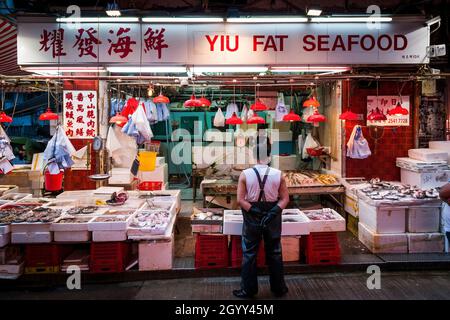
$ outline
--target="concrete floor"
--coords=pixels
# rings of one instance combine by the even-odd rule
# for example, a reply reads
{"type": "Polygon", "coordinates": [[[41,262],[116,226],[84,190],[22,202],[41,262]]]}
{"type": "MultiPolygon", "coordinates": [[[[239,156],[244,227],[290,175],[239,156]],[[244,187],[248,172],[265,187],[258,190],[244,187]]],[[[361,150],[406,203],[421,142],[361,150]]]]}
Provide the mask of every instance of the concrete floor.
{"type": "MultiPolygon", "coordinates": [[[[385,300],[400,299],[404,300],[450,299],[450,272],[422,272],[385,273],[381,275],[381,290],[369,290],[366,285],[368,275],[364,273],[326,274],[318,274],[287,276],[286,280],[290,291],[283,299],[320,300],[336,299],[341,300],[371,300],[380,299],[385,300]]],[[[64,287],[46,289],[2,291],[0,287],[0,299],[34,299],[38,300],[55,299],[109,299],[183,299],[187,300],[206,299],[217,300],[215,299],[234,300],[231,291],[239,286],[239,277],[228,277],[226,278],[209,278],[162,280],[153,280],[113,284],[99,284],[82,286],[81,290],[70,291],[64,287]]],[[[258,299],[272,299],[267,277],[261,277],[258,299]]]]}

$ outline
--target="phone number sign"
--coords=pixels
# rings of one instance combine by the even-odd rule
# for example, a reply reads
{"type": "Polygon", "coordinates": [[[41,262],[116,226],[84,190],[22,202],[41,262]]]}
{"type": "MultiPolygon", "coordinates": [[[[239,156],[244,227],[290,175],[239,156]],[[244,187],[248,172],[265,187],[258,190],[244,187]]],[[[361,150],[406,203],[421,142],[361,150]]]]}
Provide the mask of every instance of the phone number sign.
{"type": "Polygon", "coordinates": [[[380,112],[386,116],[387,120],[379,121],[373,121],[367,120],[367,125],[376,126],[410,126],[410,96],[367,96],[367,116],[373,112],[380,112]],[[389,115],[389,111],[395,108],[400,101],[402,107],[409,111],[407,115],[389,115]]]}

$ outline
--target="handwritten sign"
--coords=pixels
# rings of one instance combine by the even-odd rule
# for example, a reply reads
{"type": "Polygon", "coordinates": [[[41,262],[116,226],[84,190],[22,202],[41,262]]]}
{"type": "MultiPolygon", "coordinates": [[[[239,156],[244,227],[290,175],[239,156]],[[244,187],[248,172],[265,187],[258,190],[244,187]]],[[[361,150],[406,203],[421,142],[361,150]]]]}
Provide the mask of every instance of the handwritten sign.
{"type": "Polygon", "coordinates": [[[88,91],[66,90],[63,93],[63,102],[64,106],[63,115],[63,121],[67,136],[73,139],[79,139],[94,138],[97,134],[97,91],[88,91]]]}
{"type": "Polygon", "coordinates": [[[383,113],[387,118],[387,120],[381,121],[373,121],[367,120],[367,125],[376,126],[410,126],[410,96],[401,96],[401,100],[399,96],[367,96],[367,115],[371,114],[371,112],[375,112],[377,108],[379,112],[383,113]],[[407,115],[389,115],[389,111],[395,108],[398,102],[400,102],[403,108],[407,109],[408,113],[407,115]]]}

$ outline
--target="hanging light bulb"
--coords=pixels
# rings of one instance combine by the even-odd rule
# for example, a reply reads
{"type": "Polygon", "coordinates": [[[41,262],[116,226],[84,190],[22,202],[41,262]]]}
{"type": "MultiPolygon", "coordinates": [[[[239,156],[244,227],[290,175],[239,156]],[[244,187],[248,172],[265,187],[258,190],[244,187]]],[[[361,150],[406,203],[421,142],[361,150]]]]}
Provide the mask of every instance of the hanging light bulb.
{"type": "Polygon", "coordinates": [[[225,122],[227,125],[239,125],[243,124],[243,120],[239,118],[234,111],[232,117],[228,118],[225,122]]]}
{"type": "Polygon", "coordinates": [[[58,120],[58,115],[51,110],[50,105],[50,86],[49,81],[47,81],[48,91],[48,107],[46,111],[47,112],[45,112],[39,116],[39,120],[42,121],[58,120]]]}
{"type": "Polygon", "coordinates": [[[154,93],[154,88],[152,84],[149,84],[147,91],[147,95],[148,97],[152,97],[154,93]]]}
{"type": "Polygon", "coordinates": [[[301,117],[297,114],[294,111],[292,107],[290,111],[288,114],[287,114],[283,116],[283,121],[286,122],[297,122],[301,121],[301,117]]]}
{"type": "Polygon", "coordinates": [[[326,121],[326,117],[319,113],[318,109],[316,108],[315,107],[314,113],[307,118],[307,122],[313,123],[315,127],[318,127],[320,122],[324,122],[326,121]]]}
{"type": "Polygon", "coordinates": [[[409,111],[406,108],[402,107],[402,106],[400,102],[398,102],[395,108],[392,109],[388,111],[388,115],[395,116],[409,115],[409,111]]]}
{"type": "Polygon", "coordinates": [[[6,114],[6,113],[2,111],[1,113],[0,111],[0,123],[11,123],[13,121],[12,117],[11,117],[7,115],[6,114]]]}

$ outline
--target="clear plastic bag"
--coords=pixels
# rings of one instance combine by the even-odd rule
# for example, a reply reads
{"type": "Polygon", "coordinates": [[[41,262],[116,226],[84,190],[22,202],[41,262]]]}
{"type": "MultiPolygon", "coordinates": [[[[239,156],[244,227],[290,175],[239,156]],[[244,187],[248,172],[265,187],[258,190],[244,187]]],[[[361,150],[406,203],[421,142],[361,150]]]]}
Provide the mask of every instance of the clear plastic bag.
{"type": "Polygon", "coordinates": [[[354,159],[366,159],[371,155],[371,151],[369,145],[367,141],[364,137],[362,131],[361,126],[357,125],[353,128],[353,130],[349,140],[347,144],[347,157],[354,159]]]}

